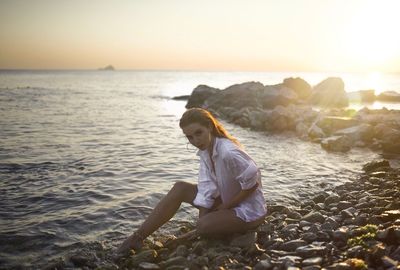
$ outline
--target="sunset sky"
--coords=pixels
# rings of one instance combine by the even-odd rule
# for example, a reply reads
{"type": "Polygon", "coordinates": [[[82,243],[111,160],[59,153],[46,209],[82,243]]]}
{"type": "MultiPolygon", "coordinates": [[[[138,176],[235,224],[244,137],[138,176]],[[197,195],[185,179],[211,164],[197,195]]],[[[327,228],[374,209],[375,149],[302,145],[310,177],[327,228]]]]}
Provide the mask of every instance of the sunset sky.
{"type": "Polygon", "coordinates": [[[325,71],[400,72],[400,15],[400,1],[396,0],[203,0],[120,0],[89,1],[66,0],[0,0],[0,69],[95,69],[111,64],[118,69],[224,70],[251,71],[325,71]]]}

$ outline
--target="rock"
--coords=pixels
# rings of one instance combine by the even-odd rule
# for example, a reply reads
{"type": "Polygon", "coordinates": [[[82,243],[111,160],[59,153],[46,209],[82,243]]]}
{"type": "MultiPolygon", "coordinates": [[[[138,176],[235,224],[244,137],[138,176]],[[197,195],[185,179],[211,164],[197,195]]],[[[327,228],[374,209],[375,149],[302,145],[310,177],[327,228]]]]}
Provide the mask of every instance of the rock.
{"type": "Polygon", "coordinates": [[[340,200],[340,196],[339,196],[336,194],[332,194],[330,195],[325,199],[324,204],[327,205],[331,205],[333,203],[338,203],[340,200]]]}
{"type": "Polygon", "coordinates": [[[351,149],[352,143],[351,139],[347,136],[330,136],[332,137],[325,138],[321,141],[321,145],[325,150],[335,152],[347,152],[351,149]]]}
{"type": "Polygon", "coordinates": [[[323,223],[325,221],[325,217],[321,214],[319,212],[315,212],[313,211],[302,217],[302,221],[303,220],[313,223],[323,223]]]}
{"type": "Polygon", "coordinates": [[[295,92],[301,100],[302,99],[307,99],[310,95],[312,90],[310,84],[309,84],[304,80],[298,77],[296,78],[285,78],[283,82],[283,85],[295,91],[295,92]]]}
{"type": "Polygon", "coordinates": [[[302,264],[303,266],[320,265],[322,264],[323,258],[321,257],[313,257],[311,258],[310,258],[303,260],[302,264]]]}
{"type": "Polygon", "coordinates": [[[207,246],[207,242],[205,240],[201,240],[196,242],[193,244],[192,252],[195,254],[199,255],[203,253],[207,246]]]}
{"type": "Polygon", "coordinates": [[[246,83],[236,84],[231,86],[211,96],[206,100],[205,105],[206,107],[214,109],[218,111],[221,107],[232,107],[236,109],[240,109],[248,107],[255,108],[262,106],[262,95],[265,90],[264,85],[259,82],[244,82],[246,83]]]}
{"type": "Polygon", "coordinates": [[[307,233],[303,233],[301,236],[301,240],[302,239],[307,242],[310,243],[311,243],[317,239],[317,235],[315,233],[311,232],[305,232],[307,233]]]}
{"type": "Polygon", "coordinates": [[[314,244],[310,244],[310,245],[298,247],[296,250],[296,254],[304,258],[306,258],[324,256],[327,251],[326,247],[313,245],[314,244]]]}
{"type": "Polygon", "coordinates": [[[384,168],[390,168],[390,165],[388,160],[382,160],[378,161],[373,161],[368,163],[364,165],[363,164],[363,169],[366,173],[370,173],[383,170],[381,169],[384,168]]]}
{"type": "Polygon", "coordinates": [[[298,98],[297,94],[291,89],[282,85],[277,85],[273,86],[265,86],[265,88],[260,98],[261,100],[261,104],[263,108],[268,108],[272,109],[279,105],[283,106],[287,106],[290,104],[295,102],[298,98]]]}
{"type": "Polygon", "coordinates": [[[171,98],[174,100],[189,100],[190,96],[191,95],[183,95],[181,96],[175,96],[171,98]]]}
{"type": "Polygon", "coordinates": [[[342,217],[345,219],[348,218],[353,218],[355,215],[357,211],[358,210],[353,207],[352,207],[345,209],[340,212],[342,217]]]}
{"type": "Polygon", "coordinates": [[[308,133],[308,137],[313,140],[320,140],[320,139],[325,137],[326,136],[324,132],[321,128],[316,125],[311,125],[307,133],[308,133]]]}
{"type": "Polygon", "coordinates": [[[220,90],[216,88],[210,87],[206,85],[198,85],[192,92],[190,96],[186,105],[186,108],[201,107],[203,106],[205,101],[211,96],[219,92],[220,90]]]}
{"type": "Polygon", "coordinates": [[[294,251],[299,247],[308,245],[306,244],[308,243],[304,240],[298,239],[294,240],[293,240],[286,242],[285,242],[281,245],[281,249],[285,251],[294,251]]]}
{"type": "Polygon", "coordinates": [[[260,261],[255,265],[254,270],[268,270],[273,268],[273,264],[272,264],[270,259],[265,259],[260,261]]]}
{"type": "Polygon", "coordinates": [[[139,269],[148,270],[155,270],[162,269],[157,264],[145,262],[143,262],[139,264],[139,269]]]}
{"type": "Polygon", "coordinates": [[[143,262],[150,262],[150,263],[154,262],[156,258],[158,255],[156,251],[154,250],[145,250],[133,256],[132,256],[127,260],[127,264],[131,267],[136,267],[139,265],[143,262]]]}
{"type": "Polygon", "coordinates": [[[322,129],[325,134],[332,134],[337,131],[345,129],[358,125],[359,123],[356,119],[349,117],[329,116],[324,116],[319,119],[316,124],[322,129]]]}
{"type": "Polygon", "coordinates": [[[347,95],[344,89],[344,83],[342,79],[337,77],[331,77],[322,81],[318,85],[314,86],[310,97],[310,101],[312,104],[324,107],[344,107],[348,106],[348,100],[347,95]]]}
{"type": "Polygon", "coordinates": [[[338,201],[337,207],[339,211],[340,209],[340,211],[351,207],[352,205],[353,207],[353,203],[352,203],[348,201],[340,201],[339,203],[338,201]]]}
{"type": "Polygon", "coordinates": [[[362,90],[358,91],[350,92],[347,93],[348,99],[353,102],[373,102],[376,100],[375,91],[375,90],[371,89],[373,90],[362,90]]]}
{"type": "Polygon", "coordinates": [[[178,257],[173,257],[165,261],[160,262],[159,264],[162,269],[168,268],[174,266],[186,266],[188,262],[187,262],[186,258],[181,256],[176,256],[178,257]]]}
{"type": "Polygon", "coordinates": [[[257,240],[257,236],[256,232],[249,232],[243,235],[240,235],[236,237],[231,240],[230,245],[233,246],[244,248],[250,248],[255,244],[257,240]]]}
{"type": "Polygon", "coordinates": [[[351,266],[344,262],[338,262],[340,263],[335,263],[327,267],[326,269],[331,270],[354,270],[351,267],[351,266]]]}
{"type": "Polygon", "coordinates": [[[339,242],[341,242],[346,243],[349,237],[349,231],[348,227],[342,227],[336,230],[332,233],[332,238],[333,236],[334,241],[339,242]]]}
{"type": "Polygon", "coordinates": [[[374,137],[374,129],[372,125],[366,124],[364,123],[362,124],[344,129],[339,130],[334,133],[335,136],[338,136],[345,135],[352,139],[352,141],[356,142],[357,141],[371,142],[374,137]]]}
{"type": "Polygon", "coordinates": [[[377,100],[381,101],[390,102],[400,102],[400,93],[393,91],[386,91],[384,92],[383,92],[377,96],[377,100]]]}

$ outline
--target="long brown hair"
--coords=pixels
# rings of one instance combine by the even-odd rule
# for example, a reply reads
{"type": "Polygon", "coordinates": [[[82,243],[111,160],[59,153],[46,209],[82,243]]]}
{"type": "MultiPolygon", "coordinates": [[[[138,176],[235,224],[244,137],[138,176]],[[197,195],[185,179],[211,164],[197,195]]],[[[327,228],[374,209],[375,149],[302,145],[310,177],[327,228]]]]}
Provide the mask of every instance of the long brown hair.
{"type": "Polygon", "coordinates": [[[225,138],[230,140],[238,146],[241,147],[241,145],[238,140],[229,134],[218,120],[208,111],[204,109],[200,108],[191,108],[186,111],[182,116],[179,123],[180,129],[193,123],[197,123],[205,127],[211,127],[211,134],[216,137],[225,138]]]}

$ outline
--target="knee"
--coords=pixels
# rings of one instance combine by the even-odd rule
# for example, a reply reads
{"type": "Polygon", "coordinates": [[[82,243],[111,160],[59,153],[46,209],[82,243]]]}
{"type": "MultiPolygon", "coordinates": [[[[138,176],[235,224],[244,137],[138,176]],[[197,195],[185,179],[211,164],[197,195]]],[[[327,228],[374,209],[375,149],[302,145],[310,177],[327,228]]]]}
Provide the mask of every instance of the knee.
{"type": "Polygon", "coordinates": [[[177,181],[173,186],[170,192],[170,194],[174,195],[175,196],[180,198],[183,197],[187,189],[188,185],[188,183],[181,181],[177,181]]]}

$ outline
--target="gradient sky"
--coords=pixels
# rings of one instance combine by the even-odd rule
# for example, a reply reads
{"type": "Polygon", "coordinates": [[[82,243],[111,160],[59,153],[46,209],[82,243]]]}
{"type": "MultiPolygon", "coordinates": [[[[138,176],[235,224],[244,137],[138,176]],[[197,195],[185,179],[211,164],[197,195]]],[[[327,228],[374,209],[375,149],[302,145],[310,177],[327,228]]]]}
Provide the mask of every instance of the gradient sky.
{"type": "Polygon", "coordinates": [[[80,0],[0,0],[0,69],[94,69],[111,64],[118,69],[240,70],[245,71],[327,71],[400,72],[400,15],[400,1],[396,0],[172,0],[80,0]]]}

